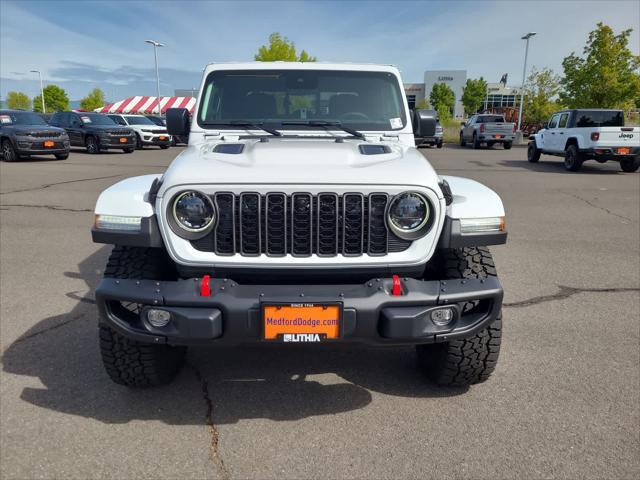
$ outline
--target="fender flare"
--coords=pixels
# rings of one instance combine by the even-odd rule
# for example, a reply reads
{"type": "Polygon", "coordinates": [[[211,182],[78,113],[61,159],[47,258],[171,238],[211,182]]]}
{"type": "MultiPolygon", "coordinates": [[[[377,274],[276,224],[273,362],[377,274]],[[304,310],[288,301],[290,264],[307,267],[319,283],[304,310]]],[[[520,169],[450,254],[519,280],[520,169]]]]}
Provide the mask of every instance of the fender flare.
{"type": "Polygon", "coordinates": [[[463,234],[461,230],[461,219],[505,218],[505,211],[503,202],[497,193],[479,182],[466,178],[451,176],[441,176],[440,178],[448,183],[453,196],[451,204],[447,206],[445,220],[439,243],[439,248],[457,248],[474,246],[493,245],[506,243],[507,237],[507,229],[483,233],[463,234]]]}
{"type": "Polygon", "coordinates": [[[96,216],[101,215],[108,215],[128,217],[141,217],[141,228],[137,231],[111,230],[98,229],[95,225],[92,229],[92,237],[94,242],[121,245],[148,247],[163,247],[163,242],[154,211],[154,206],[150,202],[149,193],[155,181],[161,178],[162,174],[149,174],[125,179],[111,186],[102,192],[98,198],[94,212],[96,216]]]}

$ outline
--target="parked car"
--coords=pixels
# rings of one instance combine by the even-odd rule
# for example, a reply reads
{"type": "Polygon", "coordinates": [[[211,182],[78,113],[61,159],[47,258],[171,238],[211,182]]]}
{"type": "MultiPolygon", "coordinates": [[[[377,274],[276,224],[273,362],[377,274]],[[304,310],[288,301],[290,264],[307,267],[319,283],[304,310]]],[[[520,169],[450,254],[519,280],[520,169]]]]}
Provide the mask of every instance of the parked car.
{"type": "Polygon", "coordinates": [[[207,65],[192,123],[186,109],[168,109],[167,126],[170,134],[185,135],[190,128],[189,146],[161,173],[124,179],[102,192],[95,207],[94,242],[115,245],[95,294],[99,317],[99,340],[104,368],[114,382],[135,388],[170,382],[182,365],[187,345],[235,345],[244,343],[355,342],[383,345],[417,345],[418,362],[431,380],[443,385],[467,385],[485,381],[495,369],[501,341],[501,310],[503,293],[488,246],[506,242],[503,203],[495,192],[473,180],[439,175],[417,149],[399,71],[391,66],[266,62],[207,65]]]}
{"type": "Polygon", "coordinates": [[[539,161],[541,154],[553,155],[564,157],[565,168],[570,171],[578,171],[586,160],[594,159],[600,163],[617,160],[624,172],[636,172],[640,166],[640,127],[625,127],[623,110],[599,109],[575,109],[555,112],[549,122],[544,124],[544,128],[530,137],[527,155],[528,161],[534,163],[539,161]]]}
{"type": "Polygon", "coordinates": [[[430,146],[437,146],[437,148],[442,148],[443,144],[443,129],[439,122],[438,115],[436,110],[420,109],[414,112],[412,119],[414,126],[414,134],[416,147],[420,147],[425,145],[430,146]],[[433,119],[433,121],[428,120],[433,119]]]}
{"type": "Polygon", "coordinates": [[[84,147],[91,154],[96,154],[109,149],[120,149],[127,153],[132,153],[135,148],[135,134],[131,129],[119,127],[106,115],[88,112],[56,112],[50,120],[50,124],[65,129],[69,136],[71,146],[84,147]]]}
{"type": "Polygon", "coordinates": [[[10,162],[27,158],[32,155],[54,155],[56,159],[61,160],[68,158],[70,146],[68,134],[62,129],[50,126],[36,113],[18,110],[0,110],[0,149],[4,161],[10,162]]]}
{"type": "Polygon", "coordinates": [[[506,122],[503,115],[489,114],[475,114],[468,121],[461,124],[460,139],[460,145],[464,146],[470,141],[474,149],[478,149],[484,142],[489,148],[498,143],[502,144],[504,149],[510,149],[515,139],[516,124],[511,122],[506,122]]]}
{"type": "Polygon", "coordinates": [[[157,126],[154,122],[147,117],[143,115],[115,114],[109,114],[108,117],[118,124],[123,126],[127,126],[134,130],[136,138],[136,148],[141,149],[146,145],[153,145],[158,146],[162,149],[168,149],[172,142],[171,136],[167,132],[166,127],[157,126]]]}

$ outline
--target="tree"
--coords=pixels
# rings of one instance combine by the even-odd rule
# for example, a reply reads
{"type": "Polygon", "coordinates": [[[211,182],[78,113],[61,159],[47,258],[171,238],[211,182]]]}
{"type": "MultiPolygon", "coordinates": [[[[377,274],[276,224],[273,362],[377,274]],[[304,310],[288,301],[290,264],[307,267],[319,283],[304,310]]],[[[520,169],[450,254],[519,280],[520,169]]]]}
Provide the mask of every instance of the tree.
{"type": "Polygon", "coordinates": [[[523,119],[525,123],[540,123],[548,120],[553,112],[561,108],[558,102],[557,96],[560,89],[560,79],[550,68],[544,68],[538,71],[534,66],[525,83],[525,87],[523,109],[523,119]]]}
{"type": "MultiPolygon", "coordinates": [[[[51,84],[44,87],[44,91],[45,107],[47,112],[62,111],[69,110],[69,99],[64,89],[56,85],[51,84]]],[[[33,98],[34,111],[41,112],[42,108],[41,94],[33,98]]]]}
{"type": "Polygon", "coordinates": [[[467,79],[467,80],[463,88],[463,93],[461,98],[466,114],[471,115],[477,112],[480,108],[485,100],[487,93],[487,82],[481,77],[478,79],[467,79]]]}
{"type": "Polygon", "coordinates": [[[414,108],[417,110],[418,109],[430,109],[430,105],[427,99],[425,98],[420,98],[416,103],[414,108]]]}
{"type": "Polygon", "coordinates": [[[15,91],[8,92],[6,100],[7,108],[12,109],[27,110],[31,110],[31,101],[28,96],[24,93],[15,91]]]}
{"type": "Polygon", "coordinates": [[[104,94],[102,90],[98,88],[94,88],[86,97],[82,98],[80,102],[80,106],[83,110],[92,111],[105,105],[104,94]]]}
{"type": "Polygon", "coordinates": [[[640,94],[640,74],[636,71],[640,66],[640,56],[634,55],[628,47],[628,42],[632,29],[625,30],[616,36],[610,27],[602,23],[598,23],[597,28],[590,33],[583,51],[584,57],[579,57],[573,52],[563,60],[564,78],[561,82],[563,89],[560,95],[560,100],[570,108],[631,108],[640,94]]]}
{"type": "Polygon", "coordinates": [[[289,41],[287,37],[282,37],[281,34],[276,32],[271,34],[269,37],[269,46],[264,45],[259,48],[258,53],[253,57],[257,61],[268,61],[309,62],[316,62],[316,57],[310,55],[303,49],[298,57],[294,42],[289,41]]]}
{"type": "Polygon", "coordinates": [[[437,83],[433,85],[429,98],[431,104],[438,112],[439,117],[442,123],[444,123],[452,117],[452,112],[455,105],[455,95],[452,89],[444,83],[437,83]]]}

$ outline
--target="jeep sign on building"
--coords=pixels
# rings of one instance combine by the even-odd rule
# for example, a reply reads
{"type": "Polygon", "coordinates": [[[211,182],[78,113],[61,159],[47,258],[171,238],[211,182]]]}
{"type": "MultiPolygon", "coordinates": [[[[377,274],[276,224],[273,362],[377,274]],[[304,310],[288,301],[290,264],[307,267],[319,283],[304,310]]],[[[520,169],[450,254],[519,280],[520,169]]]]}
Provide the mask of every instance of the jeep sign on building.
{"type": "Polygon", "coordinates": [[[405,93],[410,104],[410,107],[422,98],[428,99],[433,87],[436,83],[443,83],[449,86],[453,90],[456,100],[453,113],[454,117],[463,117],[464,113],[464,109],[461,100],[463,87],[466,82],[467,76],[466,70],[429,70],[424,72],[424,84],[404,84],[405,93]]]}

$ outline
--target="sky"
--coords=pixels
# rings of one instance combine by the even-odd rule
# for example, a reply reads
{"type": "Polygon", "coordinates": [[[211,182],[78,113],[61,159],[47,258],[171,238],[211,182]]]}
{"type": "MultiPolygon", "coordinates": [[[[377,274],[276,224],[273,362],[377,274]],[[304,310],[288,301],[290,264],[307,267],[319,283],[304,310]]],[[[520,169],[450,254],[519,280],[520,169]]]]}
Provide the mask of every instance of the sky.
{"type": "Polygon", "coordinates": [[[494,83],[506,72],[510,86],[521,84],[525,42],[519,38],[531,30],[538,33],[530,42],[529,67],[550,67],[560,74],[562,59],[573,51],[581,53],[588,34],[600,22],[608,23],[616,32],[633,27],[629,46],[636,55],[640,50],[640,0],[562,1],[375,1],[199,1],[130,1],[126,0],[20,1],[0,0],[0,94],[4,100],[8,91],[20,90],[32,97],[40,92],[38,77],[29,70],[42,70],[45,83],[55,83],[65,88],[73,101],[79,99],[97,86],[104,91],[108,100],[116,100],[135,95],[156,95],[153,47],[143,42],[150,38],[166,43],[166,47],[159,49],[161,96],[173,95],[175,89],[197,89],[204,65],[214,62],[249,61],[272,32],[279,32],[322,61],[393,64],[400,68],[405,82],[422,83],[424,70],[466,69],[468,78],[482,77],[494,83]]]}

